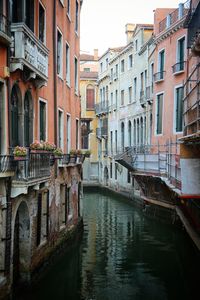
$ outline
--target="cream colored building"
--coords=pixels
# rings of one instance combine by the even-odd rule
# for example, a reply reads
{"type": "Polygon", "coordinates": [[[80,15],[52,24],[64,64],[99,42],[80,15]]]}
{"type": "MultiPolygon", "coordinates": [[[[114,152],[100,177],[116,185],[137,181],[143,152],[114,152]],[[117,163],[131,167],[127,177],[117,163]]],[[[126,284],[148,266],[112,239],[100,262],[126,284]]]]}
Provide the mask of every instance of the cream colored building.
{"type": "Polygon", "coordinates": [[[94,49],[94,54],[80,54],[80,84],[81,106],[81,146],[80,148],[84,151],[91,150],[91,156],[85,160],[83,167],[83,176],[85,182],[94,182],[98,181],[98,170],[99,166],[98,161],[98,145],[96,137],[97,120],[95,112],[95,106],[97,101],[98,95],[97,78],[98,80],[98,49],[94,49]]]}

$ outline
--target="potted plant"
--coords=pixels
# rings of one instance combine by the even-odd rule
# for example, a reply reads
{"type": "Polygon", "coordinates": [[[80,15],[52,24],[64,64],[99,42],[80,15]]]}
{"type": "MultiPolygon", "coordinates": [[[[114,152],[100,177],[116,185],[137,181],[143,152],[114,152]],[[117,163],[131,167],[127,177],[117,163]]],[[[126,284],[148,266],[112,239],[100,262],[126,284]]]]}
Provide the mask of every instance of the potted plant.
{"type": "Polygon", "coordinates": [[[90,157],[91,153],[91,151],[90,150],[86,150],[84,153],[85,157],[90,157]]]}
{"type": "Polygon", "coordinates": [[[77,157],[77,150],[75,149],[71,149],[70,152],[70,163],[76,163],[77,157]]]}
{"type": "Polygon", "coordinates": [[[53,143],[51,143],[47,141],[46,141],[42,143],[43,145],[43,149],[50,152],[54,152],[56,149],[56,145],[53,143]]]}
{"type": "Polygon", "coordinates": [[[56,148],[55,150],[54,148],[53,155],[54,153],[54,158],[57,159],[59,159],[63,157],[63,150],[60,148],[56,148]]]}
{"type": "Polygon", "coordinates": [[[19,160],[17,161],[22,160],[26,160],[27,152],[27,148],[25,147],[16,146],[14,149],[13,153],[14,155],[14,160],[19,160]]]}
{"type": "Polygon", "coordinates": [[[35,152],[43,150],[43,143],[36,140],[36,141],[31,144],[30,147],[32,153],[36,153],[35,152]]]}

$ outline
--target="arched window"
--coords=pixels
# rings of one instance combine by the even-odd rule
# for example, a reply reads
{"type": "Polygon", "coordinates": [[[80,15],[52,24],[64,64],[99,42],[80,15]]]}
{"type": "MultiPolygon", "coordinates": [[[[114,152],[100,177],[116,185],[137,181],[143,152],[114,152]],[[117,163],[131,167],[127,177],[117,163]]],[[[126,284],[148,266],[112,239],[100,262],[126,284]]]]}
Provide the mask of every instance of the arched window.
{"type": "Polygon", "coordinates": [[[19,106],[19,89],[17,85],[14,85],[12,89],[11,96],[11,146],[15,147],[13,146],[19,145],[19,132],[18,128],[19,124],[18,116],[19,114],[18,110],[19,106]]]}
{"type": "Polygon", "coordinates": [[[144,138],[143,133],[144,135],[143,124],[143,119],[141,116],[140,123],[140,137],[141,135],[140,142],[142,146],[144,143],[144,138]]]}
{"type": "Polygon", "coordinates": [[[121,143],[122,151],[124,151],[124,124],[122,121],[121,126],[121,143]]]}
{"type": "Polygon", "coordinates": [[[131,147],[132,143],[132,125],[130,120],[128,123],[128,139],[129,147],[131,147]]]}
{"type": "Polygon", "coordinates": [[[136,144],[136,120],[134,120],[134,124],[133,127],[134,125],[133,134],[133,142],[135,146],[136,144]]]}
{"type": "Polygon", "coordinates": [[[24,145],[28,147],[33,141],[33,113],[32,98],[31,94],[28,90],[25,95],[24,102],[24,145]]]}
{"type": "Polygon", "coordinates": [[[95,98],[95,90],[94,86],[90,85],[88,85],[86,91],[86,109],[89,110],[94,110],[95,98]]]}
{"type": "Polygon", "coordinates": [[[146,116],[144,119],[144,144],[148,144],[147,137],[146,123],[146,116]]]}

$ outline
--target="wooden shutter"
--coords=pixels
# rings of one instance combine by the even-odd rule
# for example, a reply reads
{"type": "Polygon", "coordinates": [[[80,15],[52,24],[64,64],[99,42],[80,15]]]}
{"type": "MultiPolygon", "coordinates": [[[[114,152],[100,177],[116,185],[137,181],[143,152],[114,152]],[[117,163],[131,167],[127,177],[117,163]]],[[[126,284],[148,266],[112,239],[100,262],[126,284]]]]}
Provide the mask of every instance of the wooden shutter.
{"type": "Polygon", "coordinates": [[[157,101],[157,134],[162,134],[162,122],[163,106],[163,96],[162,94],[158,96],[157,101]]]}
{"type": "Polygon", "coordinates": [[[177,88],[176,91],[176,130],[177,132],[181,132],[182,131],[183,115],[183,88],[181,87],[182,88],[177,88]]]}
{"type": "Polygon", "coordinates": [[[86,97],[87,101],[86,99],[86,106],[87,110],[94,110],[94,88],[87,88],[86,97]]]}

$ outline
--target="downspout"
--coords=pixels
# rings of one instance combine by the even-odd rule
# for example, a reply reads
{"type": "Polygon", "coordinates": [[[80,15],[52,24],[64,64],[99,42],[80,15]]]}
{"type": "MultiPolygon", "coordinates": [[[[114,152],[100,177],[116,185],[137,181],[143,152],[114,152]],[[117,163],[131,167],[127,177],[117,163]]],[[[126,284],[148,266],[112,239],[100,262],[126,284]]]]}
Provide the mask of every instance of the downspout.
{"type": "Polygon", "coordinates": [[[54,89],[53,94],[54,92],[54,142],[56,146],[57,144],[57,49],[56,44],[57,38],[56,21],[56,0],[54,0],[53,5],[54,5],[53,14],[53,32],[52,30],[53,36],[53,73],[54,89]]]}
{"type": "MultiPolygon", "coordinates": [[[[11,145],[11,136],[10,119],[10,96],[11,92],[10,85],[10,81],[8,77],[6,81],[7,87],[7,99],[8,115],[7,113],[8,119],[8,135],[7,133],[8,141],[8,147],[12,146],[11,145]]],[[[10,3],[8,0],[7,4],[6,11],[8,19],[9,27],[9,34],[11,31],[11,27],[10,29],[11,24],[10,9],[10,3]]],[[[7,48],[7,66],[9,69],[10,71],[10,43],[7,48]]]]}

